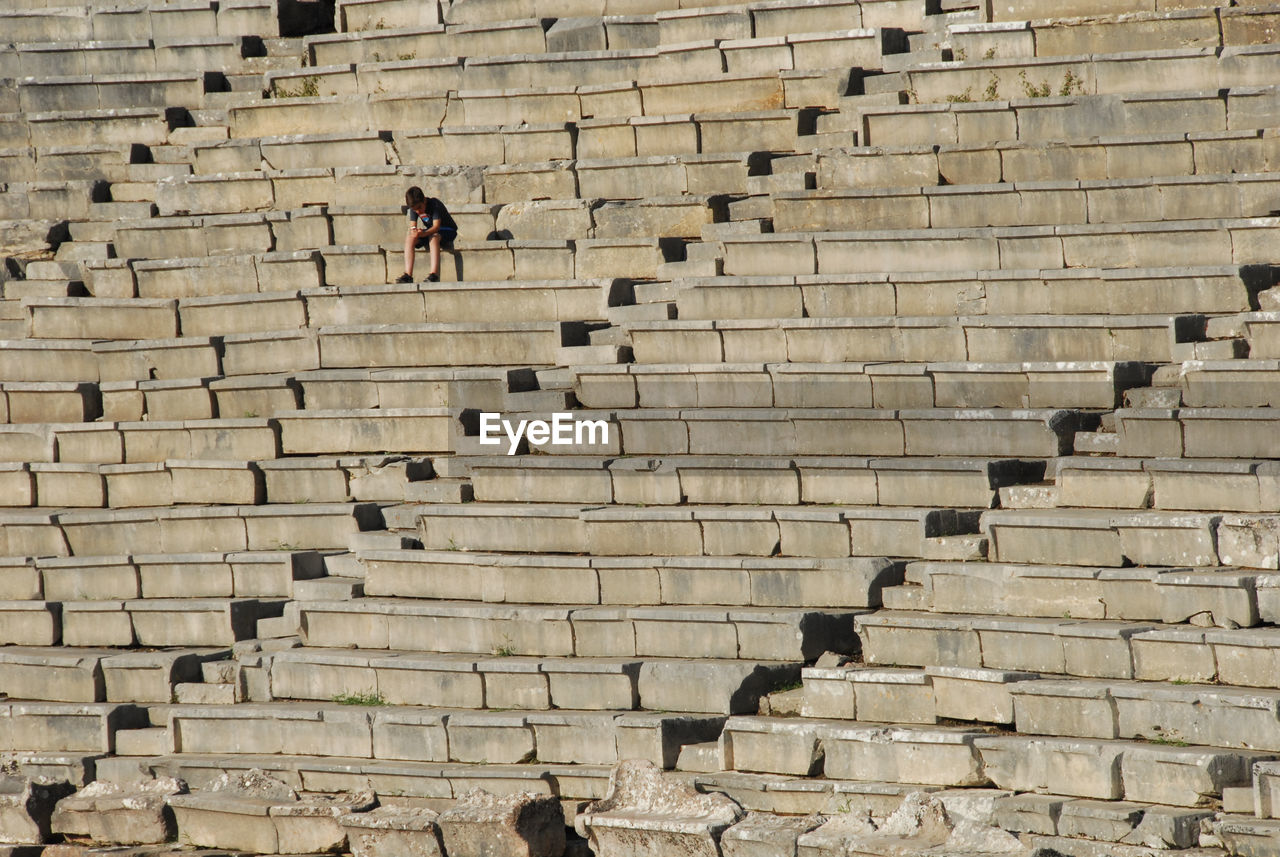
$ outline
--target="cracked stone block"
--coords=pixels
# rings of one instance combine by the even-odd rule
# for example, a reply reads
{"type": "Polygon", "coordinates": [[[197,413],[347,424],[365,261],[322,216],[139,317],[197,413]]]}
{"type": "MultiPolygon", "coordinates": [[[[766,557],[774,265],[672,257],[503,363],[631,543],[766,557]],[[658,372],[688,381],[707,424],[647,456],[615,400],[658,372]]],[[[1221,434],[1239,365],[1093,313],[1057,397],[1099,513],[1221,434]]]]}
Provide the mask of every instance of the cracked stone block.
{"type": "Polygon", "coordinates": [[[59,801],[51,819],[51,830],[72,839],[82,839],[105,844],[134,845],[167,842],[174,838],[176,827],[166,801],[167,796],[187,793],[187,784],[183,781],[169,776],[126,784],[97,780],[78,792],[59,801]]]}
{"type": "Polygon", "coordinates": [[[354,813],[339,817],[339,823],[346,833],[352,857],[444,857],[437,812],[424,808],[396,807],[380,807],[365,813],[354,813]]]}
{"type": "Polygon", "coordinates": [[[47,841],[51,835],[50,818],[58,801],[73,789],[68,783],[49,781],[5,774],[0,776],[0,840],[8,843],[37,845],[47,841]]]}
{"type": "Polygon", "coordinates": [[[725,794],[699,794],[691,785],[664,774],[649,761],[629,760],[620,763],[611,774],[608,796],[587,806],[575,819],[575,830],[589,842],[596,857],[641,857],[652,854],[678,854],[684,857],[720,857],[720,840],[725,831],[741,819],[743,814],[739,805],[725,794]]]}
{"type": "Polygon", "coordinates": [[[563,808],[556,797],[525,792],[509,795],[495,795],[475,787],[462,796],[455,805],[440,815],[438,819],[446,852],[451,857],[561,857],[566,847],[563,808]]]}

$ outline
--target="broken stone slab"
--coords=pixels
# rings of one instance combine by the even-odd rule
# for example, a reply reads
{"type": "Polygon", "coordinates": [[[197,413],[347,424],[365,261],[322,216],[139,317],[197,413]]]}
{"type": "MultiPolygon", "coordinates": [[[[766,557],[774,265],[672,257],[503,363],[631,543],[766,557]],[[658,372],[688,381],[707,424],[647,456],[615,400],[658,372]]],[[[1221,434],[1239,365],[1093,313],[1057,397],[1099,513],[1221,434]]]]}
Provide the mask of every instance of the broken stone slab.
{"type": "Polygon", "coordinates": [[[1063,805],[1058,823],[1059,832],[1063,835],[1080,837],[1107,842],[1116,842],[1130,835],[1141,821],[1144,814],[1144,807],[1133,802],[1117,801],[1074,800],[1063,805]]]}
{"type": "Polygon", "coordinates": [[[853,842],[874,835],[876,828],[868,813],[851,811],[832,815],[816,828],[799,835],[796,841],[796,854],[808,857],[823,857],[828,854],[852,853],[853,842]]]}
{"type": "Polygon", "coordinates": [[[314,797],[301,800],[289,785],[255,768],[243,773],[224,772],[207,790],[194,794],[169,796],[168,802],[174,813],[180,842],[200,847],[254,851],[261,855],[295,851],[316,853],[345,850],[347,839],[337,819],[348,813],[366,811],[375,804],[372,792],[363,792],[336,797],[314,797]]]}
{"type": "Polygon", "coordinates": [[[1045,795],[1030,793],[1024,793],[1009,796],[999,800],[995,805],[994,819],[997,826],[1014,833],[1028,833],[1048,835],[1056,835],[1062,807],[1069,799],[1053,795],[1045,795]]]}
{"type": "Polygon", "coordinates": [[[953,816],[939,796],[916,791],[906,795],[899,806],[878,825],[869,817],[856,813],[842,813],[799,840],[797,854],[801,857],[819,857],[830,853],[853,854],[888,854],[897,855],[933,853],[942,854],[1024,854],[1029,853],[1012,834],[957,813],[953,816]]]}
{"type": "Polygon", "coordinates": [[[752,812],[742,821],[725,831],[720,842],[724,857],[772,857],[783,854],[794,854],[799,836],[810,832],[824,823],[826,818],[820,815],[813,815],[794,817],[752,812]]]}
{"type": "Polygon", "coordinates": [[[438,813],[424,807],[387,807],[383,806],[365,813],[356,813],[340,816],[339,823],[346,833],[352,857],[445,857],[438,823],[438,813]]]}
{"type": "Polygon", "coordinates": [[[562,805],[556,797],[527,792],[505,795],[496,795],[479,788],[473,788],[461,797],[457,803],[437,818],[446,852],[451,857],[560,857],[565,849],[565,823],[562,805]]]}
{"type": "Polygon", "coordinates": [[[74,788],[82,787],[94,779],[97,766],[106,759],[105,755],[95,753],[89,754],[57,752],[20,752],[0,751],[0,767],[10,775],[30,778],[39,782],[67,782],[74,788]]]}
{"type": "Polygon", "coordinates": [[[58,800],[74,789],[70,784],[4,773],[0,778],[0,840],[8,843],[37,845],[47,841],[51,833],[50,820],[58,800]]]}
{"type": "Polygon", "coordinates": [[[294,803],[272,806],[270,816],[276,828],[281,846],[291,851],[312,852],[346,851],[346,833],[337,820],[350,813],[367,811],[375,805],[376,799],[370,791],[336,797],[310,797],[294,803]]]}
{"type": "Polygon", "coordinates": [[[58,802],[51,818],[51,830],[73,840],[85,840],[105,844],[134,845],[167,842],[174,838],[176,829],[165,799],[170,795],[187,793],[187,784],[183,781],[169,776],[127,784],[98,780],[58,802]]]}
{"type": "Polygon", "coordinates": [[[691,785],[665,775],[649,761],[629,760],[620,763],[611,773],[608,796],[587,806],[574,820],[575,830],[589,841],[592,852],[599,857],[641,857],[646,854],[678,854],[690,857],[720,857],[720,841],[723,834],[743,817],[742,808],[725,794],[701,794],[691,785]]]}

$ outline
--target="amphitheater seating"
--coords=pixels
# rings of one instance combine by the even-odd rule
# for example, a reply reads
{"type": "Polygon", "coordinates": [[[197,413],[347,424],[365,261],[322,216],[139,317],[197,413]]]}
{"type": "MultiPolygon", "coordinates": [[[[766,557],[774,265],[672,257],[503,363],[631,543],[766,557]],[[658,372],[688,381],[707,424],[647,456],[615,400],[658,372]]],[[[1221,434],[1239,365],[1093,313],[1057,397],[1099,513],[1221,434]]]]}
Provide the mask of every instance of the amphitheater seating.
{"type": "MultiPolygon", "coordinates": [[[[213,790],[223,775],[262,770],[306,797],[371,791],[398,810],[451,810],[473,788],[558,798],[575,855],[628,831],[641,855],[688,835],[708,855],[907,853],[886,838],[906,813],[935,806],[951,834],[911,853],[990,853],[993,841],[1042,855],[1280,854],[1276,812],[1280,508],[1271,426],[1277,365],[1276,7],[1256,4],[913,0],[755,0],[739,3],[338,0],[330,6],[275,0],[67,6],[22,0],[0,14],[0,573],[0,764],[8,777],[65,781],[54,797],[19,779],[0,783],[0,842],[53,838],[44,804],[92,782],[179,775],[195,793],[170,797],[183,841],[227,800],[213,790]],[[404,188],[416,184],[448,202],[461,232],[436,281],[400,284],[404,188]],[[718,820],[622,806],[630,760],[644,760],[736,809],[718,820]],[[565,413],[593,430],[562,445],[536,431],[565,413]],[[493,413],[522,424],[519,436],[486,429],[493,413]]],[[[264,812],[276,827],[349,812],[361,831],[383,824],[356,797],[264,812]]]]}

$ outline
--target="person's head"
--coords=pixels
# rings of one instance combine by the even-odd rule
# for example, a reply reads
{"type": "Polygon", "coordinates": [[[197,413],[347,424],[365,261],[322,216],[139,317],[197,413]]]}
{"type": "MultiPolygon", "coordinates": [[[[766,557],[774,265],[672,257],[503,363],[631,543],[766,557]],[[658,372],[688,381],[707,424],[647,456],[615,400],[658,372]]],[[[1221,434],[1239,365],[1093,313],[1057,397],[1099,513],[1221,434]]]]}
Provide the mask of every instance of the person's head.
{"type": "Polygon", "coordinates": [[[405,195],[406,205],[411,209],[418,213],[423,213],[426,206],[426,197],[421,188],[417,186],[413,186],[408,189],[405,195]]]}

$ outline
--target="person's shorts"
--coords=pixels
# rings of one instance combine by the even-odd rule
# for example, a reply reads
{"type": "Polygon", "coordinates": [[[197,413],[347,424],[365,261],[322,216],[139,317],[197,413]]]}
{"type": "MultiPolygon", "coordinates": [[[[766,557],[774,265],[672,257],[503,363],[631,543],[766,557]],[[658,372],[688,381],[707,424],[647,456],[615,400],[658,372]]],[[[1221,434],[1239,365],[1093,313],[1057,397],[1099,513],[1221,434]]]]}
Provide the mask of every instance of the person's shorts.
{"type": "MultiPolygon", "coordinates": [[[[438,231],[441,237],[441,247],[444,249],[452,249],[454,241],[457,235],[456,229],[442,228],[438,231]]],[[[418,249],[428,249],[431,236],[422,236],[417,239],[414,246],[418,249]]]]}

